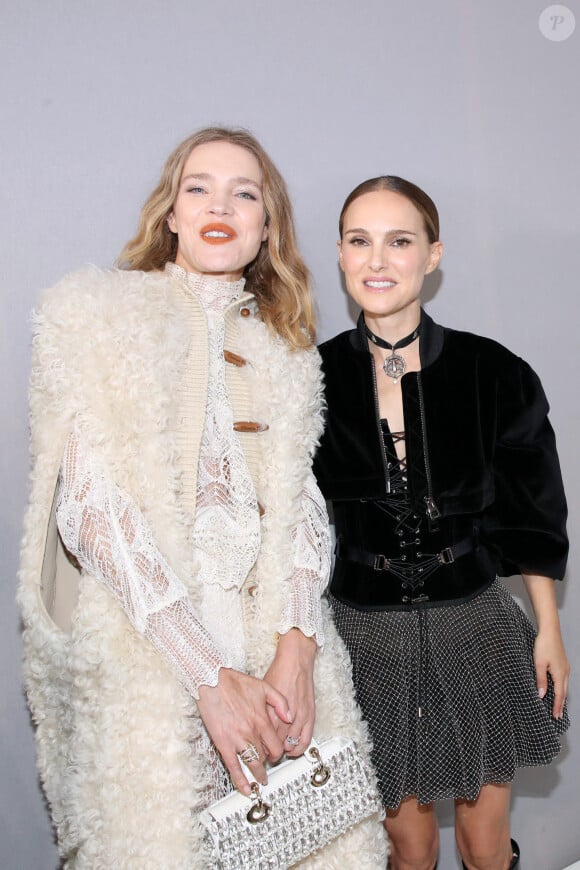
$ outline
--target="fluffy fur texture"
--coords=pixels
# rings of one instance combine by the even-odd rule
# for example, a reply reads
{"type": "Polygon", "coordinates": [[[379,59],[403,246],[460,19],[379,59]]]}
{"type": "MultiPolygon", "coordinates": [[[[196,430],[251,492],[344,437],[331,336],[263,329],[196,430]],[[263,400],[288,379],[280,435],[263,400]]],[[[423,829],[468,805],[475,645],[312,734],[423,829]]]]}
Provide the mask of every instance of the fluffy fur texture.
{"type": "MultiPolygon", "coordinates": [[[[201,726],[196,706],[156,651],[134,630],[113,597],[91,576],[81,576],[70,631],[55,625],[40,582],[43,563],[54,558],[45,547],[57,475],[65,441],[76,417],[90,445],[104,456],[117,483],[136,497],[165,555],[187,586],[194,604],[198,596],[187,547],[193,518],[183,505],[183,480],[176,441],[177,413],[173,385],[193,347],[196,359],[206,360],[207,337],[203,312],[177,279],[162,273],[106,272],[90,269],[69,276],[48,294],[36,314],[30,397],[32,470],[31,493],[22,550],[20,598],[25,626],[25,681],[36,730],[39,767],[66,868],[137,868],[141,870],[190,870],[208,867],[196,814],[201,808],[208,775],[205,760],[191,748],[201,726]]],[[[290,530],[298,515],[301,489],[321,427],[321,385],[316,351],[292,352],[255,317],[240,318],[241,302],[231,307],[228,347],[248,358],[247,375],[253,382],[254,419],[268,422],[269,430],[259,435],[259,453],[248,458],[259,500],[265,508],[262,551],[250,582],[259,588],[255,597],[244,594],[249,672],[262,676],[273,657],[275,629],[286,599],[292,558],[290,530]]],[[[315,733],[320,739],[340,734],[351,736],[368,752],[367,737],[352,696],[349,661],[324,604],[325,644],[316,661],[317,717],[315,733]]],[[[381,825],[375,820],[364,823],[301,865],[316,870],[385,868],[386,844],[381,825]]],[[[201,364],[193,402],[196,417],[203,418],[206,370],[201,364]]]]}

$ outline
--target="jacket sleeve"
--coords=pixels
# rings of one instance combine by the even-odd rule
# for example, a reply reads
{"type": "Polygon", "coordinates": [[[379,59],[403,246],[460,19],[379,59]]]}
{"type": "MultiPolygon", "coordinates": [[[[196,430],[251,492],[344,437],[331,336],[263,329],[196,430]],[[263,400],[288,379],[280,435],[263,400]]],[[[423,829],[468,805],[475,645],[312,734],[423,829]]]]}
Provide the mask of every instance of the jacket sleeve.
{"type": "Polygon", "coordinates": [[[498,376],[497,397],[497,428],[493,464],[495,499],[483,517],[483,533],[500,558],[501,572],[505,577],[515,573],[532,573],[561,579],[565,572],[568,548],[566,529],[567,508],[553,430],[547,416],[549,407],[539,378],[523,360],[518,359],[515,367],[507,366],[498,376]]]}
{"type": "Polygon", "coordinates": [[[328,583],[331,561],[331,546],[328,517],[324,500],[312,473],[309,474],[302,493],[301,505],[303,517],[301,521],[295,525],[291,532],[294,549],[294,568],[290,583],[290,594],[285,606],[278,629],[280,634],[284,634],[294,627],[298,627],[307,637],[314,637],[319,647],[324,645],[324,634],[322,618],[321,599],[328,583]]]}
{"type": "MultiPolygon", "coordinates": [[[[324,404],[319,352],[314,349],[298,353],[292,352],[290,369],[295,377],[292,386],[294,398],[290,408],[284,403],[280,420],[286,420],[291,413],[297,437],[292,440],[293,463],[297,474],[296,485],[302,476],[302,484],[289,525],[293,558],[288,594],[277,628],[279,634],[284,634],[296,626],[308,637],[313,637],[320,648],[324,645],[324,635],[321,600],[328,583],[331,563],[331,544],[328,515],[325,502],[312,471],[312,458],[323,428],[322,408],[324,404]]],[[[284,441],[288,440],[287,423],[285,422],[279,434],[284,441]]]]}

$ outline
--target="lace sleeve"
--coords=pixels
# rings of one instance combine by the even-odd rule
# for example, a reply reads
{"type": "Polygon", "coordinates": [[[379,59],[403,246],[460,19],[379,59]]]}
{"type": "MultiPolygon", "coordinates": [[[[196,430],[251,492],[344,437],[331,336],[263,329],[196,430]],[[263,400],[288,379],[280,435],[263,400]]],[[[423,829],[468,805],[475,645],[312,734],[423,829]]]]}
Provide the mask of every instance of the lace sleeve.
{"type": "Polygon", "coordinates": [[[219,667],[230,667],[228,660],[196,617],[185,588],[162,555],[140,510],[130,496],[114,484],[104,463],[83,445],[78,433],[73,433],[67,442],[60,472],[57,506],[57,523],[64,544],[77,559],[83,569],[101,581],[119,602],[136,630],[145,635],[172,666],[180,680],[197,700],[199,685],[217,685],[219,667]]]}
{"type": "Polygon", "coordinates": [[[291,592],[283,612],[278,633],[283,634],[297,626],[307,637],[315,636],[318,646],[322,646],[324,642],[321,607],[321,597],[328,583],[331,562],[329,522],[325,503],[313,475],[309,475],[302,496],[303,520],[291,531],[294,544],[294,570],[291,581],[291,592]]]}

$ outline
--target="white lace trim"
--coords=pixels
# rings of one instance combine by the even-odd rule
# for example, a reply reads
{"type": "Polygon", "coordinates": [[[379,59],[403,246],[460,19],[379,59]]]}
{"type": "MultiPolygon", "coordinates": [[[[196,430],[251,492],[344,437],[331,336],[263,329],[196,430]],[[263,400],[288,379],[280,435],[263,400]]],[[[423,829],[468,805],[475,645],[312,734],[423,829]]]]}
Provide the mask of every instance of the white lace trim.
{"type": "Polygon", "coordinates": [[[323,646],[324,638],[321,607],[321,598],[325,590],[330,572],[331,556],[331,540],[326,505],[313,474],[310,474],[303,490],[301,503],[304,520],[291,531],[294,544],[294,570],[291,582],[291,593],[280,620],[279,633],[283,634],[296,626],[307,636],[315,636],[318,646],[323,646]]]}
{"type": "Polygon", "coordinates": [[[217,584],[224,589],[235,588],[240,589],[258,556],[261,540],[259,511],[255,490],[237,433],[234,429],[234,418],[226,387],[224,351],[225,322],[223,309],[241,294],[244,281],[232,283],[203,281],[202,276],[188,276],[188,285],[200,298],[206,310],[209,336],[209,369],[206,417],[200,448],[193,542],[198,558],[197,565],[201,584],[217,584]]]}
{"type": "Polygon", "coordinates": [[[82,568],[103,583],[120,603],[134,627],[147,637],[173,667],[181,680],[197,699],[199,684],[217,685],[219,667],[231,667],[228,655],[218,646],[197,618],[184,587],[160,552],[152,534],[139,508],[129,496],[113,483],[105,466],[95,455],[84,447],[77,431],[69,437],[61,467],[57,505],[57,523],[65,546],[78,560],[82,568]]]}

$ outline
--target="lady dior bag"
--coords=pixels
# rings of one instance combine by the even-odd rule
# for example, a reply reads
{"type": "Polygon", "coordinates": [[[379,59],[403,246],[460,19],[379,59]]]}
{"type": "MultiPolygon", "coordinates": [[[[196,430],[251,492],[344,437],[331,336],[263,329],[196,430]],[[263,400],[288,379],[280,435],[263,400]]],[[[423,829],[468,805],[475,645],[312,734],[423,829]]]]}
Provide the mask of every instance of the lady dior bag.
{"type": "Polygon", "coordinates": [[[213,804],[201,814],[200,821],[206,828],[213,855],[213,868],[227,870],[285,870],[324,846],[356,824],[382,809],[370,765],[361,756],[352,740],[337,736],[319,744],[313,742],[302,757],[285,761],[268,770],[268,785],[260,786],[253,781],[251,795],[247,797],[236,791],[213,804]]]}

